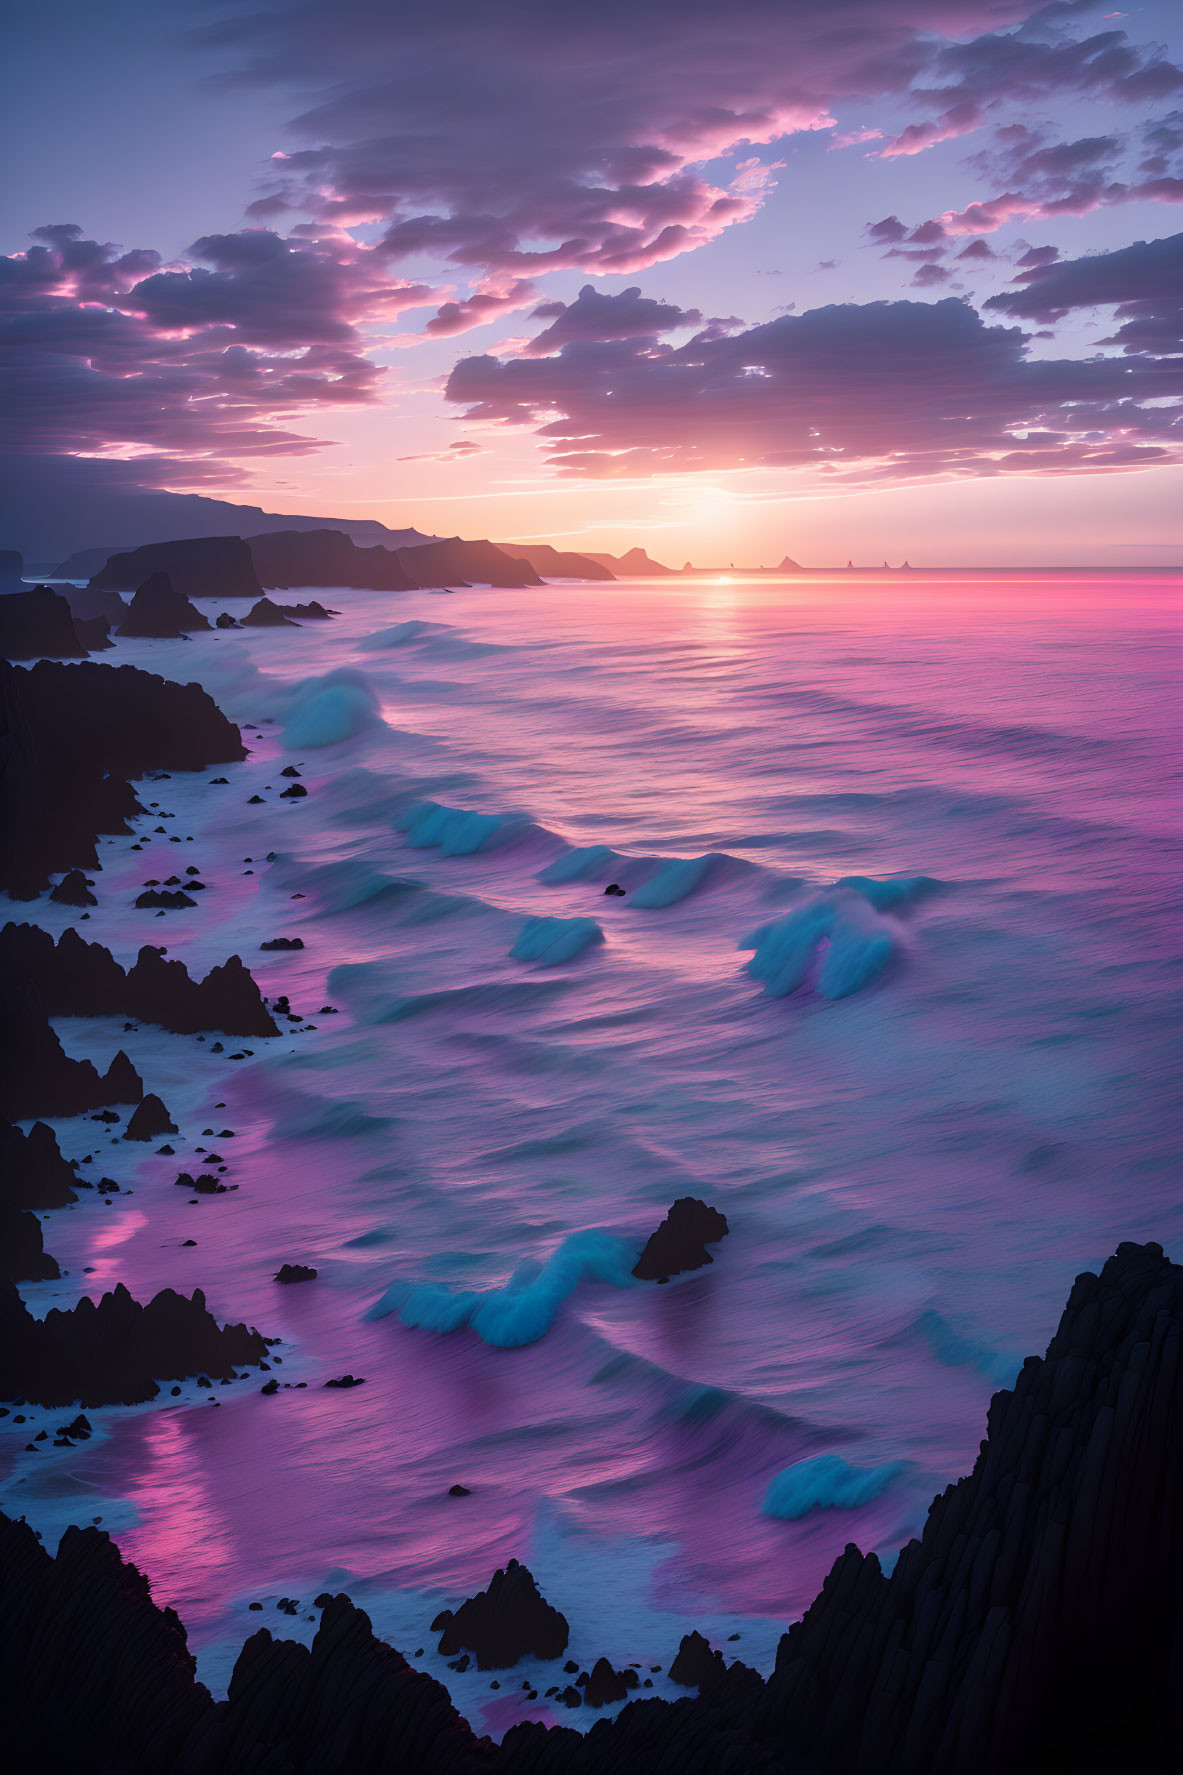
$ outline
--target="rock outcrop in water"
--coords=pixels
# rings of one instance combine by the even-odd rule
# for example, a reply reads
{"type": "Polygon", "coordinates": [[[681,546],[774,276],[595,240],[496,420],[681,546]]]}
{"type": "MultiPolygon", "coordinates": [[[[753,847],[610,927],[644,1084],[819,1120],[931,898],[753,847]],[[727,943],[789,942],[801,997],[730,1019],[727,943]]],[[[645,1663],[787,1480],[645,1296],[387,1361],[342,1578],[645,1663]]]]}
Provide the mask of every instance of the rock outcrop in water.
{"type": "Polygon", "coordinates": [[[243,626],[272,627],[294,627],[284,609],[265,596],[254,605],[241,620],[243,626]]]}
{"type": "Polygon", "coordinates": [[[113,1104],[139,1102],[143,1095],[143,1085],[125,1053],[118,1052],[104,1075],[88,1060],[78,1060],[67,1055],[37,996],[27,984],[0,980],[5,1013],[0,1024],[0,1114],[14,1120],[35,1117],[73,1116],[113,1104]]]}
{"type": "Polygon", "coordinates": [[[123,1016],[157,1024],[175,1033],[188,1034],[213,1030],[240,1036],[271,1036],[279,1033],[253,978],[236,954],[198,981],[191,978],[183,962],[166,960],[163,952],[150,944],[141,948],[136,962],[126,972],[103,944],[87,942],[70,926],[54,942],[53,935],[34,925],[9,923],[0,930],[0,977],[23,980],[33,988],[49,1016],[123,1016]]]}
{"type": "Polygon", "coordinates": [[[76,1200],[74,1167],[62,1157],[52,1130],[45,1123],[36,1123],[28,1135],[0,1116],[0,1283],[54,1279],[60,1274],[56,1261],[44,1251],[42,1228],[33,1210],[61,1207],[76,1200]]]}
{"type": "Polygon", "coordinates": [[[159,1381],[174,1381],[200,1374],[219,1379],[233,1379],[237,1367],[255,1365],[266,1358],[267,1346],[261,1334],[240,1324],[220,1327],[207,1309],[200,1289],[189,1298],[166,1288],[145,1306],[137,1302],[121,1284],[96,1303],[85,1297],[72,1309],[51,1309],[43,1320],[34,1319],[13,1287],[0,1287],[0,1398],[21,1396],[37,1404],[56,1406],[79,1402],[84,1408],[114,1403],[135,1404],[157,1397],[159,1381]]]}
{"type": "Polygon", "coordinates": [[[38,585],[33,588],[0,596],[0,656],[9,660],[48,659],[85,659],[89,648],[79,636],[68,601],[45,585],[38,585]]]}
{"type": "Polygon", "coordinates": [[[450,1658],[462,1651],[473,1652],[480,1670],[511,1668],[523,1655],[552,1660],[565,1651],[570,1634],[566,1618],[543,1599],[530,1571],[515,1560],[510,1560],[506,1568],[496,1570],[488,1588],[465,1601],[456,1611],[444,1610],[432,1623],[432,1632],[440,1631],[439,1653],[450,1658]]]}
{"type": "Polygon", "coordinates": [[[632,1273],[642,1280],[657,1280],[713,1263],[713,1258],[705,1246],[719,1241],[728,1234],[729,1228],[725,1216],[699,1199],[686,1197],[675,1200],[662,1223],[650,1237],[632,1273]]]}
{"type": "Polygon", "coordinates": [[[6,1749],[32,1767],[49,1746],[81,1767],[145,1769],[167,1775],[293,1771],[337,1775],[390,1766],[422,1775],[651,1775],[670,1769],[698,1775],[1077,1775],[1167,1775],[1176,1768],[1183,1665],[1183,1271],[1154,1246],[1123,1245],[1100,1274],[1079,1277],[1045,1359],[1028,1358],[1013,1390],[996,1394],[976,1469],[935,1499],[922,1540],[909,1542],[889,1579],[874,1558],[848,1547],[803,1620],[787,1632],[768,1682],[734,1664],[697,1699],[636,1701],[583,1737],[563,1727],[514,1726],[498,1749],[469,1732],[440,1686],[373,1639],[368,1618],[342,1597],[328,1602],[312,1651],[258,1634],[243,1648],[226,1703],[216,1707],[195,1679],[177,1617],[154,1606],[140,1577],[97,1530],[68,1529],[55,1562],[24,1525],[0,1520],[0,1654],[7,1680],[6,1749]]]}
{"type": "Polygon", "coordinates": [[[175,589],[168,572],[153,572],[137,589],[119,629],[120,636],[150,638],[179,638],[191,632],[208,629],[211,625],[182,592],[175,589]]]}
{"type": "Polygon", "coordinates": [[[92,662],[64,664],[44,660],[27,669],[0,661],[0,887],[18,899],[32,899],[49,886],[50,875],[78,866],[93,871],[98,865],[96,843],[99,833],[127,833],[131,816],[142,811],[128,780],[152,769],[189,770],[245,758],[240,733],[199,685],[174,683],[134,667],[92,662]]]}
{"type": "Polygon", "coordinates": [[[176,593],[187,599],[198,597],[259,597],[263,589],[258,580],[248,545],[237,536],[189,538],[146,545],[125,553],[113,554],[88,583],[91,590],[133,591],[155,573],[167,574],[176,593]]]}

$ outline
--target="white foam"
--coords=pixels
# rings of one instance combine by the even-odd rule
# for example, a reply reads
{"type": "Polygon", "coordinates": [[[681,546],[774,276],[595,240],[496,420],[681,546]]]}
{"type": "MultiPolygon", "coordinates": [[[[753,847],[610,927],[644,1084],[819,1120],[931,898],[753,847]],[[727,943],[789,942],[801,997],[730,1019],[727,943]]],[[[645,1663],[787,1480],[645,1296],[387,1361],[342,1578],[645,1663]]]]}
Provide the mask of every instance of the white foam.
{"type": "Polygon", "coordinates": [[[638,1255],[638,1245],[599,1228],[571,1233],[544,1262],[529,1260],[518,1267],[502,1287],[479,1291],[455,1291],[438,1284],[394,1283],[366,1313],[367,1320],[380,1319],[396,1312],[404,1325],[442,1333],[470,1327],[487,1343],[498,1348],[516,1348],[538,1341],[551,1329],[559,1309],[582,1282],[596,1281],[623,1288],[635,1284],[631,1272],[638,1255]]]}
{"type": "Polygon", "coordinates": [[[866,1468],[855,1467],[837,1455],[825,1454],[804,1459],[781,1471],[771,1480],[763,1505],[764,1514],[783,1520],[798,1520],[815,1509],[857,1507],[878,1497],[902,1468],[903,1462],[893,1461],[866,1468]]]}
{"type": "Polygon", "coordinates": [[[590,946],[604,942],[604,934],[596,920],[584,917],[569,918],[536,916],[527,919],[509,953],[514,959],[537,962],[543,965],[557,965],[573,960],[590,946]]]}

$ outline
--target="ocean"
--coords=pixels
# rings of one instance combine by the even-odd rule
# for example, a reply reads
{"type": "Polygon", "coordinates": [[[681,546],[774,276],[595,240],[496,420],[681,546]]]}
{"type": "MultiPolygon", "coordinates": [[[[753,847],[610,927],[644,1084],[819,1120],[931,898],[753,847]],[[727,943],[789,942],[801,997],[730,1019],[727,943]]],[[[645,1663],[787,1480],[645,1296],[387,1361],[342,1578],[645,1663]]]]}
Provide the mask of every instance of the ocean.
{"type": "MultiPolygon", "coordinates": [[[[87,1413],[100,1433],[82,1447],[25,1455],[22,1432],[0,1425],[0,1502],[54,1540],[66,1522],[100,1519],[186,1623],[204,1680],[223,1693],[238,1645],[257,1626],[310,1640],[313,1595],[345,1589],[410,1660],[441,1678],[475,1728],[497,1736],[519,1718],[593,1723],[543,1699],[557,1666],[452,1672],[428,1624],[516,1556],[571,1622],[571,1658],[642,1664],[661,1695],[680,1636],[694,1627],[762,1671],[848,1541],[892,1559],[939,1490],[973,1466],[991,1394],[1048,1343],[1073,1276],[1131,1238],[1183,1252],[1178,1133],[1180,641],[1178,581],[1161,574],[893,574],[411,592],[306,591],[342,613],[327,624],[122,642],[107,659],[202,683],[245,732],[247,762],[143,784],[139,832],[102,841],[97,906],[78,930],[127,962],[150,939],[200,973],[234,951],[295,1013],[279,1039],[221,1044],[100,1019],[58,1019],[66,1050],[105,1059],[121,1045],[181,1126],[174,1157],[135,1153],[86,1117],[54,1123],[64,1150],[121,1191],[44,1217],[45,1241],[69,1275],[21,1290],[37,1312],[125,1282],[136,1296],[202,1286],[216,1315],[278,1337],[280,1393],[261,1398],[260,1379],[87,1413]],[[708,1267],[659,1286],[628,1275],[644,1240],[678,1196],[709,1201],[731,1226],[708,1267]],[[208,887],[197,907],[148,921],[132,904],[142,885],[197,862],[208,887]],[[215,1149],[231,1192],[194,1201],[173,1179],[204,1164],[215,1149]],[[798,1516],[768,1513],[773,1479],[818,1456],[774,1493],[818,1504],[798,1516]],[[315,1283],[276,1285],[283,1261],[315,1265],[315,1283]],[[302,951],[260,951],[275,936],[300,937],[302,951]],[[281,800],[292,765],[309,795],[281,800]]],[[[4,909],[58,931],[79,914],[46,901],[4,909]]]]}

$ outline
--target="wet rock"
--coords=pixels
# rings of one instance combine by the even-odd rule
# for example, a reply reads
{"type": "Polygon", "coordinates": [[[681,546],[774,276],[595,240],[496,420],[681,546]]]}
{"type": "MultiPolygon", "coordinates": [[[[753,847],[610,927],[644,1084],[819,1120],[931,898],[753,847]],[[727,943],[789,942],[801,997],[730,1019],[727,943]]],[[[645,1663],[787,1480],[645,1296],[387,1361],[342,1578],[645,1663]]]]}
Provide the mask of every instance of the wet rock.
{"type": "Polygon", "coordinates": [[[135,900],[136,907],[141,909],[158,908],[169,910],[195,906],[196,902],[183,891],[157,890],[148,889],[141,893],[135,900]]]}
{"type": "Polygon", "coordinates": [[[123,637],[177,638],[190,632],[208,629],[210,625],[206,617],[191,604],[183,592],[175,590],[168,572],[156,572],[149,575],[137,589],[118,632],[123,637]]]}
{"type": "Polygon", "coordinates": [[[726,1667],[722,1654],[712,1648],[706,1639],[695,1630],[682,1638],[678,1652],[670,1666],[669,1675],[674,1682],[687,1687],[709,1687],[724,1675],[726,1667]]]}
{"type": "Polygon", "coordinates": [[[265,596],[260,599],[242,619],[244,626],[295,626],[280,607],[265,596]]]}
{"type": "Polygon", "coordinates": [[[46,585],[39,585],[33,588],[0,596],[0,656],[9,660],[46,659],[85,659],[89,650],[78,635],[68,601],[46,585]]]}
{"type": "Polygon", "coordinates": [[[42,1321],[32,1317],[14,1288],[0,1288],[0,1397],[20,1393],[42,1405],[66,1405],[77,1399],[84,1408],[111,1403],[137,1403],[157,1397],[159,1381],[179,1380],[200,1373],[231,1378],[236,1367],[259,1363],[266,1351],[260,1334],[242,1325],[219,1327],[206,1308],[204,1295],[197,1289],[190,1299],[166,1289],[141,1306],[121,1284],[96,1303],[84,1297],[72,1310],[51,1309],[42,1321]]]}
{"type": "Polygon", "coordinates": [[[63,1207],[77,1200],[75,1165],[61,1154],[55,1133],[45,1122],[36,1122],[27,1134],[0,1116],[0,1204],[13,1209],[43,1210],[63,1207]]]}
{"type": "Polygon", "coordinates": [[[241,625],[227,612],[222,612],[217,616],[215,626],[222,630],[238,628],[241,625]]]}
{"type": "Polygon", "coordinates": [[[280,774],[285,777],[290,778],[298,778],[301,774],[295,765],[289,765],[282,770],[280,774]]]}
{"type": "Polygon", "coordinates": [[[172,1134],[178,1131],[162,1101],[153,1093],[148,1093],[140,1102],[129,1120],[123,1136],[125,1140],[147,1141],[163,1134],[172,1134]]]}
{"type": "Polygon", "coordinates": [[[626,890],[618,884],[612,883],[607,886],[604,890],[605,896],[613,896],[622,897],[626,894],[626,890]]]}
{"type": "Polygon", "coordinates": [[[237,955],[212,968],[202,981],[191,979],[183,962],[166,960],[161,947],[143,946],[134,965],[126,973],[102,944],[88,944],[74,929],[66,929],[57,942],[39,927],[9,923],[0,930],[0,977],[19,979],[32,987],[51,1017],[129,1015],[185,1035],[216,1028],[235,1035],[272,1035],[278,1033],[252,977],[237,955]]]}
{"type": "Polygon", "coordinates": [[[438,1649],[447,1658],[466,1648],[474,1653],[480,1670],[509,1668],[525,1655],[548,1659],[560,1657],[570,1637],[567,1620],[541,1597],[530,1571],[513,1559],[505,1568],[496,1571],[487,1589],[466,1600],[455,1612],[444,1610],[432,1623],[432,1631],[442,1631],[438,1649]]]}
{"type": "Polygon", "coordinates": [[[348,1373],[338,1378],[332,1378],[323,1383],[326,1388],[348,1389],[365,1384],[364,1377],[356,1377],[348,1373]]]}
{"type": "Polygon", "coordinates": [[[288,787],[280,792],[280,799],[290,799],[303,798],[308,795],[308,791],[302,783],[293,783],[288,787]]]}
{"type": "Polygon", "coordinates": [[[5,1016],[0,1021],[0,1114],[11,1119],[66,1116],[84,1113],[111,1103],[136,1102],[143,1096],[142,1084],[126,1055],[120,1052],[103,1076],[89,1060],[76,1060],[67,1055],[38,998],[24,982],[6,982],[0,976],[0,994],[5,1000],[5,1016]]]}
{"type": "Polygon", "coordinates": [[[273,1395],[277,1393],[279,1389],[279,1382],[273,1378],[263,1384],[260,1389],[261,1393],[267,1395],[273,1395]]]}
{"type": "Polygon", "coordinates": [[[582,1685],[584,1703],[593,1708],[599,1708],[626,1699],[630,1690],[639,1687],[639,1679],[635,1670],[627,1668],[617,1672],[606,1658],[602,1657],[596,1661],[590,1674],[582,1685]]]}
{"type": "Polygon", "coordinates": [[[95,895],[89,891],[86,877],[81,870],[76,869],[68,872],[58,884],[51,890],[50,899],[58,903],[74,906],[92,906],[98,903],[95,895]]]}
{"type": "Polygon", "coordinates": [[[239,733],[199,685],[180,685],[134,667],[92,662],[67,664],[44,660],[27,669],[0,662],[0,738],[6,748],[5,768],[0,777],[0,888],[18,899],[33,899],[50,885],[50,876],[74,868],[93,870],[98,864],[97,838],[100,833],[131,833],[130,820],[142,811],[127,779],[150,769],[192,770],[245,757],[239,733]]]}
{"type": "Polygon", "coordinates": [[[456,1483],[449,1488],[448,1496],[453,1497],[463,1497],[471,1495],[471,1490],[462,1484],[456,1483]]]}
{"type": "Polygon", "coordinates": [[[660,1226],[650,1237],[632,1273],[637,1278],[651,1280],[663,1278],[710,1264],[713,1260],[705,1245],[720,1241],[729,1231],[725,1216],[701,1200],[687,1197],[676,1199],[660,1226]]]}
{"type": "Polygon", "coordinates": [[[313,1267],[301,1264],[294,1264],[285,1262],[274,1276],[274,1281],[282,1283],[295,1283],[317,1279],[318,1271],[313,1267]]]}

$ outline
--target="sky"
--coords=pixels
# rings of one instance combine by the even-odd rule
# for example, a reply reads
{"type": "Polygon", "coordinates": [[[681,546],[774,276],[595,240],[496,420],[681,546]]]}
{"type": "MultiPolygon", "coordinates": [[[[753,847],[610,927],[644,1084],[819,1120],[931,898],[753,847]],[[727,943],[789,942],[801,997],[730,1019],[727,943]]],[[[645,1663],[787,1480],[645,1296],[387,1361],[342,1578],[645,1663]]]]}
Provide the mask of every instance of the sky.
{"type": "Polygon", "coordinates": [[[1063,0],[1034,10],[1023,0],[600,0],[438,0],[430,9],[400,1],[42,0],[11,23],[2,105],[9,179],[0,206],[2,451],[30,459],[40,485],[162,488],[419,529],[614,551],[639,543],[671,564],[839,563],[1160,565],[1183,560],[1183,12],[1162,0],[1127,11],[1063,0]]]}

